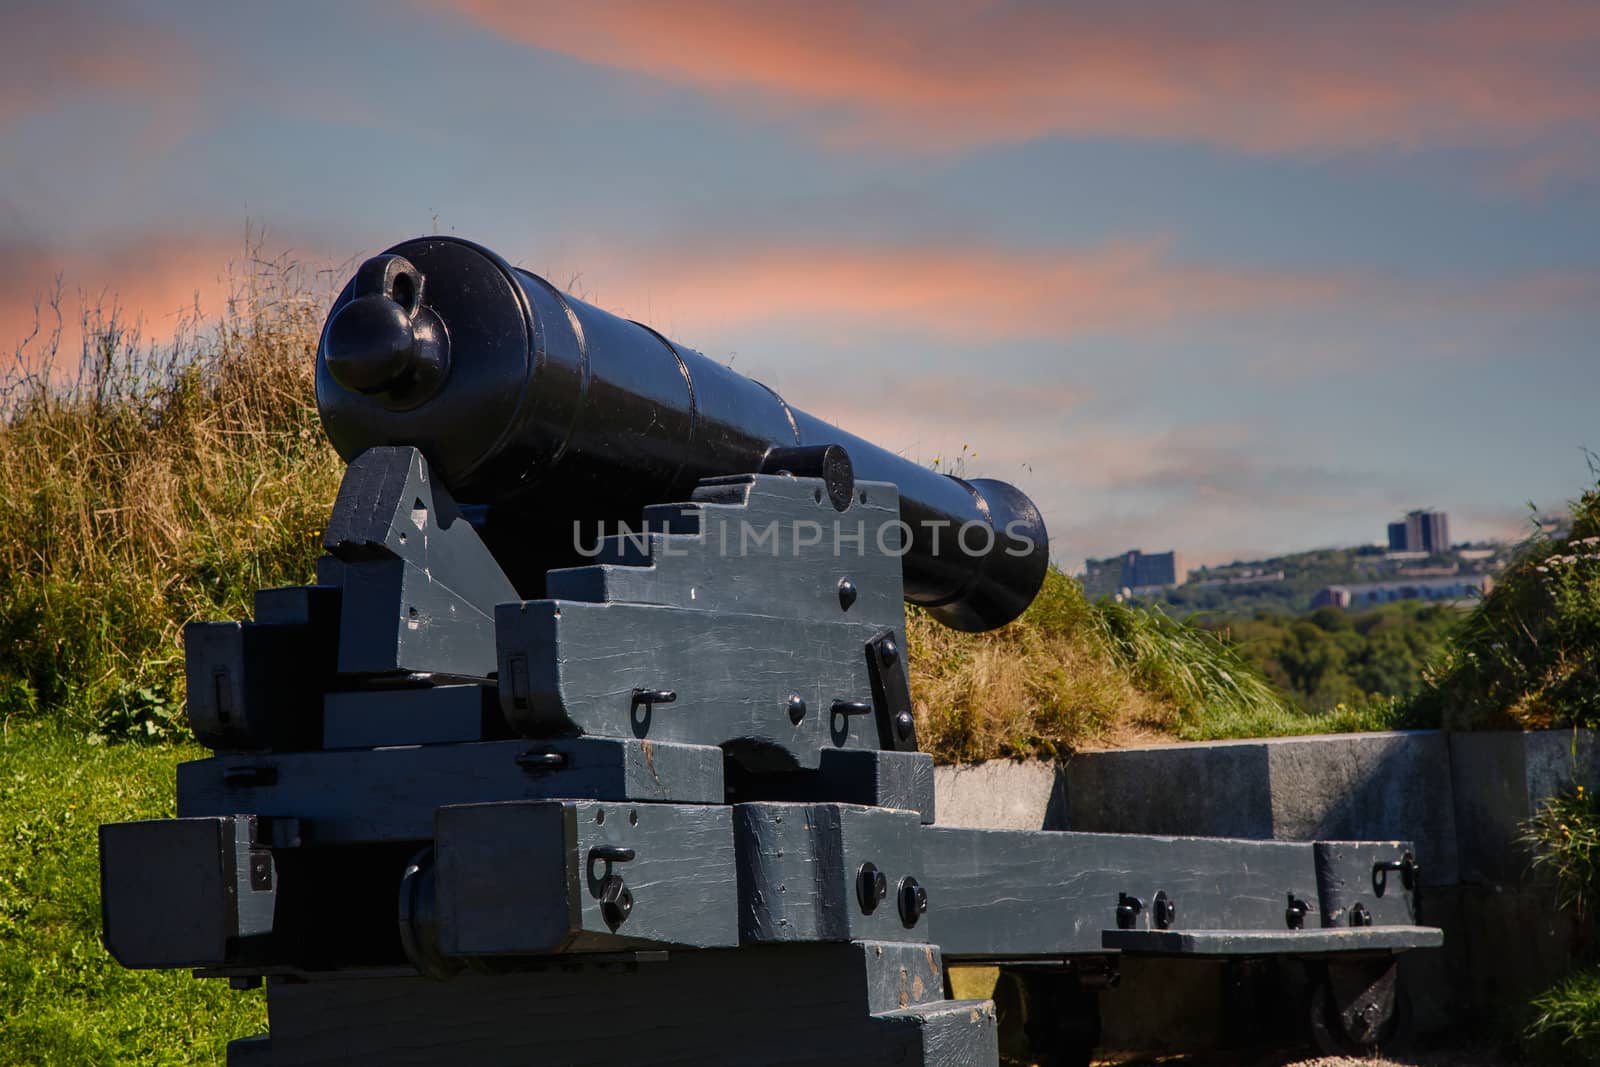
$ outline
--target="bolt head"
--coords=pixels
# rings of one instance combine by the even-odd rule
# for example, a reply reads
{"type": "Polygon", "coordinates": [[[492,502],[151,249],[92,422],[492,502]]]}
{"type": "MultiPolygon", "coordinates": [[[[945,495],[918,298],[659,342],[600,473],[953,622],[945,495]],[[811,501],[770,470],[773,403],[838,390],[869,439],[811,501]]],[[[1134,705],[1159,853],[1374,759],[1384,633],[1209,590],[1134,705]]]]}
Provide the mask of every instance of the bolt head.
{"type": "Polygon", "coordinates": [[[900,711],[895,718],[895,730],[898,737],[902,740],[907,740],[912,736],[915,724],[912,714],[908,711],[900,711]]]}
{"type": "Polygon", "coordinates": [[[855,602],[858,596],[858,589],[850,578],[842,578],[838,584],[838,597],[842,609],[849,610],[855,602]]]}
{"type": "Polygon", "coordinates": [[[915,878],[908,876],[900,880],[897,904],[901,919],[905,926],[913,927],[928,909],[928,897],[926,889],[917,882],[915,878]]]}
{"type": "Polygon", "coordinates": [[[894,664],[898,659],[899,653],[897,644],[892,637],[885,637],[879,644],[878,648],[880,661],[886,667],[894,664]]]}
{"type": "Polygon", "coordinates": [[[866,862],[858,869],[857,880],[857,892],[858,902],[864,914],[871,914],[882,900],[887,897],[887,875],[870,862],[866,862]]]}
{"type": "Polygon", "coordinates": [[[606,878],[601,888],[600,901],[602,916],[613,929],[625,922],[631,913],[634,901],[631,891],[620,876],[612,875],[606,878]]]}

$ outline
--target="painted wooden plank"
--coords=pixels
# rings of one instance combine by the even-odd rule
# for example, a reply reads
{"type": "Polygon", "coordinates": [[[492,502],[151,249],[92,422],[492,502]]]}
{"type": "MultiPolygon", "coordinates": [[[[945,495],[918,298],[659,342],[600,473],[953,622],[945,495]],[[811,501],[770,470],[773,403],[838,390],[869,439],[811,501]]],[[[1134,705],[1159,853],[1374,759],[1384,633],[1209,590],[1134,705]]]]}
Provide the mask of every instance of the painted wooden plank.
{"type": "Polygon", "coordinates": [[[1109,929],[1102,932],[1102,947],[1137,955],[1230,957],[1324,955],[1355,952],[1394,951],[1440,947],[1443,943],[1443,930],[1425,926],[1398,925],[1390,926],[1320,928],[1296,930],[1127,930],[1109,929]]]}
{"type": "Polygon", "coordinates": [[[273,932],[276,871],[270,851],[255,848],[256,820],[248,815],[208,818],[164,819],[101,825],[99,833],[103,941],[117,961],[130,968],[203,967],[249,960],[273,932]]]}
{"type": "Polygon", "coordinates": [[[1375,925],[1405,924],[1418,922],[1416,895],[1405,889],[1402,872],[1390,870],[1374,878],[1375,867],[1381,863],[1400,862],[1406,854],[1414,855],[1414,845],[1409,841],[1365,842],[1315,842],[1314,853],[1317,865],[1319,899],[1322,925],[1330,927],[1348,925],[1357,906],[1363,908],[1375,925]],[[1380,883],[1384,890],[1382,897],[1376,892],[1380,883]]]}
{"type": "Polygon", "coordinates": [[[300,820],[302,843],[310,845],[432,840],[435,809],[448,804],[585,796],[597,799],[714,804],[723,802],[722,753],[716,748],[618,739],[568,738],[254,755],[231,754],[178,765],[178,815],[189,817],[243,812],[300,820]]]}
{"type": "Polygon", "coordinates": [[[758,615],[717,614],[661,606],[532,601],[499,606],[496,617],[502,704],[509,724],[526,736],[577,732],[592,736],[645,738],[689,744],[726,745],[765,769],[816,768],[822,747],[878,749],[878,728],[873,715],[835,712],[834,702],[858,702],[872,709],[872,689],[863,649],[879,629],[845,620],[824,622],[758,615]],[[676,698],[670,703],[644,704],[635,695],[641,691],[670,691],[676,698]],[[798,722],[793,718],[792,696],[805,702],[798,722]]]}
{"type": "Polygon", "coordinates": [[[826,498],[816,500],[820,482],[780,476],[739,476],[700,486],[691,501],[647,507],[632,537],[614,537],[594,548],[602,552],[594,565],[549,571],[546,588],[549,599],[647,604],[739,615],[756,614],[825,621],[848,617],[903,629],[903,581],[898,548],[898,490],[889,483],[860,482],[846,512],[836,512],[826,498]],[[837,584],[846,577],[856,586],[857,596],[847,609],[841,604],[837,584]]]}
{"type": "Polygon", "coordinates": [[[744,943],[865,940],[930,941],[928,916],[920,915],[910,924],[902,919],[896,895],[903,878],[924,881],[917,854],[918,816],[913,812],[829,804],[754,803],[734,805],[734,822],[740,869],[740,934],[744,943]],[[886,897],[872,900],[870,912],[857,889],[863,865],[869,863],[882,874],[886,897]]]}
{"type": "Polygon", "coordinates": [[[421,688],[326,693],[323,699],[323,749],[366,748],[402,745],[471,742],[510,736],[501,719],[495,689],[484,685],[444,685],[421,688]]]}
{"type": "Polygon", "coordinates": [[[934,763],[929,753],[829,748],[822,751],[818,770],[778,773],[736,773],[729,780],[729,798],[735,801],[826,802],[917,811],[923,823],[933,823],[935,815],[934,763]]]}
{"type": "Polygon", "coordinates": [[[899,971],[903,958],[857,943],[764,946],[727,950],[673,952],[664,962],[624,966],[578,966],[566,960],[545,970],[488,977],[469,973],[442,983],[420,979],[269,981],[270,1059],[250,1062],[250,1067],[320,1067],[333,1064],[382,1063],[389,1067],[530,1067],[541,1064],[614,1066],[621,1063],[771,1065],[823,1067],[863,1063],[934,1064],[979,1067],[998,1063],[990,1002],[948,1002],[937,985],[924,987],[929,1001],[873,1013],[868,991],[889,984],[873,970],[899,971]]]}
{"type": "Polygon", "coordinates": [[[460,805],[438,809],[435,849],[438,945],[450,957],[513,956],[665,946],[720,947],[737,945],[737,880],[730,809],[725,806],[640,804],[569,800],[460,805]],[[607,909],[604,902],[608,878],[620,879],[629,903],[625,910],[607,909]]]}
{"type": "MultiPolygon", "coordinates": [[[[1135,895],[1145,904],[1137,923],[1148,929],[1154,895],[1161,890],[1176,902],[1178,927],[1284,930],[1286,895],[1291,892],[1317,909],[1316,877],[1311,844],[1034,831],[987,830],[931,826],[920,830],[921,863],[927,877],[931,926],[946,958],[1021,958],[1102,952],[1101,930],[1115,927],[1119,894],[1135,895]]],[[[1308,927],[1319,924],[1315,913],[1306,920],[1308,927]]]]}

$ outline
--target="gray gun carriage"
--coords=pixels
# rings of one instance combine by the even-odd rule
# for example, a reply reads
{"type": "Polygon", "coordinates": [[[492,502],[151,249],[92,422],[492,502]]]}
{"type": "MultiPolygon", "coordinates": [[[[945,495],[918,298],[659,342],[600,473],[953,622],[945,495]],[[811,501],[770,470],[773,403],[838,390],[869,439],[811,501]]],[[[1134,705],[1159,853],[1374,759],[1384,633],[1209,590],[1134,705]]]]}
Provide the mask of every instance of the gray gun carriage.
{"type": "Polygon", "coordinates": [[[789,406],[773,392],[641,325],[598,311],[468,241],[430,236],[364,262],[332,308],[318,352],[317,398],[328,435],[347,462],[313,585],[260,591],[253,621],[191,624],[186,633],[189,721],[214,756],[178,767],[176,817],[100,828],[104,942],[124,966],[183,968],[248,989],[265,981],[271,1032],[232,1042],[229,1064],[998,1063],[993,1004],[949,997],[951,964],[997,964],[1026,985],[1035,1061],[1085,1064],[1098,1038],[1097,999],[1126,957],[1302,960],[1311,979],[1311,1029],[1327,1044],[1362,1048],[1386,1039],[1402,1013],[1395,958],[1442,939],[1418,920],[1418,865],[1409,842],[1279,842],[936,826],[931,757],[918,751],[904,647],[906,601],[962,631],[999,627],[1025,610],[1046,575],[1048,542],[1037,507],[1007,483],[933,473],[789,406]]]}

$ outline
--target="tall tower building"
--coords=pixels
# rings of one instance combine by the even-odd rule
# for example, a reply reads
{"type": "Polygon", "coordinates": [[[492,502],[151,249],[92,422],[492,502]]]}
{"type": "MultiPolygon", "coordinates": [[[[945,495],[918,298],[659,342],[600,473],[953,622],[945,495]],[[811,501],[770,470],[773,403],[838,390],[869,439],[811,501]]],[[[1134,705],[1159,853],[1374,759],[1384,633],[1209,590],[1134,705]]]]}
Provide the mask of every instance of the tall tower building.
{"type": "Polygon", "coordinates": [[[1428,510],[1415,510],[1408,513],[1403,521],[1388,523],[1388,545],[1390,551],[1421,552],[1440,554],[1447,552],[1450,547],[1447,512],[1428,510]]]}

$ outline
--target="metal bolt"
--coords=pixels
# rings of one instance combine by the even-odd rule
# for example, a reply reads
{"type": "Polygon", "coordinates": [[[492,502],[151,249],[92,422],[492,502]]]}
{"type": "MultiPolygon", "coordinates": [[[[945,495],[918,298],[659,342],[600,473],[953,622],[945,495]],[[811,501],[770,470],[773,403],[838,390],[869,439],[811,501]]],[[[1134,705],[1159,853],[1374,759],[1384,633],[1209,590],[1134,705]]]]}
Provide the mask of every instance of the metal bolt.
{"type": "Polygon", "coordinates": [[[522,770],[535,774],[560,770],[567,765],[567,755],[551,751],[530,750],[517,755],[515,762],[522,770]]]}
{"type": "Polygon", "coordinates": [[[842,609],[848,611],[857,599],[858,591],[854,583],[848,578],[842,578],[838,584],[838,596],[842,609]]]}
{"type": "Polygon", "coordinates": [[[614,930],[627,920],[633,907],[633,895],[620,875],[613,874],[607,876],[602,883],[600,894],[600,904],[603,917],[609,927],[614,930]]]}
{"type": "Polygon", "coordinates": [[[789,717],[794,724],[798,725],[805,716],[807,708],[805,700],[798,693],[790,693],[786,704],[789,717]]]}
{"type": "Polygon", "coordinates": [[[897,736],[902,740],[907,740],[913,735],[915,722],[911,712],[902,710],[896,715],[894,725],[897,736]]]}
{"type": "Polygon", "coordinates": [[[908,928],[916,925],[921,916],[928,911],[928,897],[926,889],[919,884],[914,877],[906,876],[900,880],[898,888],[898,908],[903,924],[908,928]]]}
{"type": "Polygon", "coordinates": [[[882,900],[886,898],[888,891],[887,877],[884,872],[877,869],[873,863],[868,862],[861,865],[858,871],[856,883],[858,902],[864,914],[871,914],[882,900]]]}
{"type": "Polygon", "coordinates": [[[1152,910],[1152,922],[1157,929],[1164,930],[1169,928],[1173,925],[1176,915],[1176,908],[1175,901],[1168,897],[1165,891],[1158,891],[1153,901],[1152,910]]]}
{"type": "Polygon", "coordinates": [[[878,650],[880,661],[884,667],[892,666],[898,658],[898,647],[892,637],[885,636],[879,643],[878,650]]]}

